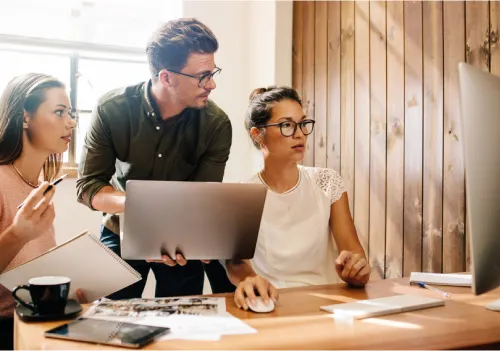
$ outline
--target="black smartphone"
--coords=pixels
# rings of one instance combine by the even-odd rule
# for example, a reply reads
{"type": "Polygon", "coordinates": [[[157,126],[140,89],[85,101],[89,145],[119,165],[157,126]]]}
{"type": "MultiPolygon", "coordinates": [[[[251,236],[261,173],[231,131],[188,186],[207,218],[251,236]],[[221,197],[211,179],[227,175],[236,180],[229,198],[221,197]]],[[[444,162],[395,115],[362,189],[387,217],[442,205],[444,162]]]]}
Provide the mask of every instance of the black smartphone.
{"type": "Polygon", "coordinates": [[[123,322],[93,319],[85,318],[81,317],[73,321],[47,331],[43,334],[47,337],[92,343],[117,346],[129,348],[140,348],[152,342],[159,336],[169,333],[170,329],[166,327],[159,327],[135,324],[123,322]]]}

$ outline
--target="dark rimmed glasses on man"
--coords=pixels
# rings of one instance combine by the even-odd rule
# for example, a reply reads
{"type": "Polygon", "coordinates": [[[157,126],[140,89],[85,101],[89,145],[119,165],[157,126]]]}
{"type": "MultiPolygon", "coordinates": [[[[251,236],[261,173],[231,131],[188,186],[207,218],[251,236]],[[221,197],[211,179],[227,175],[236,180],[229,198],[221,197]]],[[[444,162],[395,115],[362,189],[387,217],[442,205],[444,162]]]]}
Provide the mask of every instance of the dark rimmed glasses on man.
{"type": "MultiPolygon", "coordinates": [[[[180,75],[196,79],[198,80],[198,87],[200,88],[204,88],[208,83],[211,79],[215,79],[216,76],[221,73],[221,68],[217,67],[216,67],[214,71],[209,73],[204,74],[201,76],[197,76],[188,74],[173,70],[169,69],[167,69],[167,71],[180,75]]],[[[159,72],[158,74],[155,76],[159,76],[159,72]]]]}
{"type": "Polygon", "coordinates": [[[315,121],[308,119],[298,122],[292,121],[285,121],[277,123],[260,126],[260,128],[265,128],[273,126],[280,126],[280,131],[283,136],[288,137],[293,136],[296,132],[298,126],[299,126],[303,134],[307,136],[313,132],[314,128],[315,121]]]}

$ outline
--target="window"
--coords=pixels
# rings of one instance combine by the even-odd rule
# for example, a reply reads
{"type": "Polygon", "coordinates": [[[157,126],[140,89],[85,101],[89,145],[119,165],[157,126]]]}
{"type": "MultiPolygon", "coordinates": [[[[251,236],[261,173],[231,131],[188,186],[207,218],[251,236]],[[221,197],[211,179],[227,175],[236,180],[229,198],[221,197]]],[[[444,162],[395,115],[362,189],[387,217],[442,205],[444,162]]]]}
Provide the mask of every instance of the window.
{"type": "MultiPolygon", "coordinates": [[[[78,76],[77,99],[79,118],[79,122],[76,139],[82,141],[88,127],[90,114],[94,107],[98,98],[103,94],[113,89],[123,86],[131,85],[145,80],[149,73],[149,69],[147,63],[135,62],[120,62],[98,59],[80,59],[78,62],[78,76]]],[[[82,142],[76,144],[76,162],[80,159],[82,147],[82,142]]]]}
{"type": "Polygon", "coordinates": [[[144,81],[145,77],[148,77],[149,72],[148,65],[143,62],[120,62],[96,59],[80,59],[78,63],[78,101],[79,109],[86,110],[90,110],[93,108],[97,98],[106,92],[117,87],[124,86],[144,81]]]}
{"type": "Polygon", "coordinates": [[[154,30],[163,23],[173,18],[181,17],[182,11],[182,0],[42,0],[0,1],[0,12],[2,16],[0,23],[0,33],[25,37],[40,38],[127,47],[143,48],[146,41],[154,30]]]}
{"type": "Polygon", "coordinates": [[[30,52],[0,50],[0,91],[2,91],[10,80],[15,76],[31,72],[41,72],[52,75],[57,77],[69,87],[70,81],[70,61],[69,57],[60,56],[51,54],[36,53],[30,52]]]}
{"type": "Polygon", "coordinates": [[[83,139],[89,124],[89,118],[98,98],[104,93],[112,89],[141,82],[149,79],[149,72],[144,49],[146,42],[155,29],[172,18],[180,17],[182,12],[182,0],[150,0],[144,1],[128,0],[17,0],[10,2],[0,2],[0,12],[2,16],[0,23],[0,92],[14,76],[30,72],[46,73],[55,76],[65,83],[69,91],[71,87],[76,90],[76,94],[72,94],[72,103],[79,115],[79,123],[69,150],[64,156],[66,167],[75,168],[81,155],[83,139]]]}
{"type": "MultiPolygon", "coordinates": [[[[47,53],[42,53],[15,51],[0,50],[0,67],[4,68],[0,70],[0,91],[2,91],[11,79],[16,76],[32,72],[35,73],[43,73],[55,76],[59,79],[69,88],[70,86],[70,58],[47,53]]],[[[64,162],[68,162],[68,152],[64,154],[64,162]]]]}

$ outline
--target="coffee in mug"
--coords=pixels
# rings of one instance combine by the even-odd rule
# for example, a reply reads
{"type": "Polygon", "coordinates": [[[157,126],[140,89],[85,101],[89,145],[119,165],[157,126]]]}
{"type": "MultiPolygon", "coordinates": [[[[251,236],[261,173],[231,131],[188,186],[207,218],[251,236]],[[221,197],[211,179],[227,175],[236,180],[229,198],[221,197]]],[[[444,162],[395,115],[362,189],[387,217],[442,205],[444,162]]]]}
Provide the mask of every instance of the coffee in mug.
{"type": "Polygon", "coordinates": [[[59,315],[64,313],[68,298],[70,286],[70,278],[59,276],[45,276],[33,278],[28,281],[28,285],[16,286],[12,292],[12,295],[15,301],[36,313],[39,315],[59,315]],[[31,297],[32,303],[29,303],[17,296],[17,292],[24,289],[29,291],[31,297]]]}

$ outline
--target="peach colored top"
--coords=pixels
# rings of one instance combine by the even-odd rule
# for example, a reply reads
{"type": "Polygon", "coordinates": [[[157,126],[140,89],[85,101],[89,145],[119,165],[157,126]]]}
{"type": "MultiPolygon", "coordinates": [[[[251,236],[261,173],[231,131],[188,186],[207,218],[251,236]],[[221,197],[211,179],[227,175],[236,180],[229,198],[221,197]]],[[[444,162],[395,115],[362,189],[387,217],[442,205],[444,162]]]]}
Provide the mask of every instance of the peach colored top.
{"type": "MultiPolygon", "coordinates": [[[[12,223],[17,211],[17,206],[22,203],[33,189],[20,177],[10,165],[0,165],[0,234],[4,232],[12,223]]],[[[25,262],[34,258],[50,249],[56,245],[54,230],[53,227],[48,231],[43,233],[37,238],[27,243],[8,265],[5,270],[6,271],[20,265],[25,262]]],[[[15,304],[10,291],[0,284],[0,318],[12,317],[13,315],[15,304]]]]}

